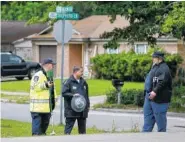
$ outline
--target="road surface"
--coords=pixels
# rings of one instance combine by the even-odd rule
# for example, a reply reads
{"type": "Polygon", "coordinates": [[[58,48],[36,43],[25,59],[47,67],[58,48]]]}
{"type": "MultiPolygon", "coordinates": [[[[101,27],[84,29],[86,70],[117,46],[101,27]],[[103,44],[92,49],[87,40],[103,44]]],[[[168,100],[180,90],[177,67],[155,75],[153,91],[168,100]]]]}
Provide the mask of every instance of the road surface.
{"type": "MultiPolygon", "coordinates": [[[[89,117],[87,121],[87,127],[91,127],[95,126],[99,129],[101,129],[109,131],[116,130],[118,131],[135,129],[135,128],[140,130],[142,129],[143,121],[143,115],[141,114],[121,113],[115,113],[96,111],[90,111],[89,113],[89,117]]],[[[25,122],[31,122],[31,118],[29,110],[29,105],[27,104],[19,104],[5,103],[1,103],[1,118],[4,119],[8,119],[17,120],[25,122]]],[[[167,131],[170,132],[185,132],[185,118],[175,117],[168,117],[168,126],[167,131]]],[[[59,107],[57,107],[54,112],[54,120],[55,124],[59,124],[59,107]]],[[[156,128],[154,128],[155,130],[156,132],[156,128]]]]}

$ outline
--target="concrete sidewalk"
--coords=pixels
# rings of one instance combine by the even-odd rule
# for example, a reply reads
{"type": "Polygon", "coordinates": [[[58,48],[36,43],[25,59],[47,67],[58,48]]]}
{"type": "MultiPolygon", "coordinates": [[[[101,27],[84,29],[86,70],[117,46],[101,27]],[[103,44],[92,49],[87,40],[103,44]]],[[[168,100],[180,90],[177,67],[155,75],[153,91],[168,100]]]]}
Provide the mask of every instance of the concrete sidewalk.
{"type": "Polygon", "coordinates": [[[180,142],[184,140],[185,132],[179,132],[177,133],[134,133],[116,134],[107,134],[81,135],[62,136],[55,136],[35,137],[17,138],[1,138],[2,142],[53,142],[51,141],[56,142],[129,142],[165,142],[180,142]]]}

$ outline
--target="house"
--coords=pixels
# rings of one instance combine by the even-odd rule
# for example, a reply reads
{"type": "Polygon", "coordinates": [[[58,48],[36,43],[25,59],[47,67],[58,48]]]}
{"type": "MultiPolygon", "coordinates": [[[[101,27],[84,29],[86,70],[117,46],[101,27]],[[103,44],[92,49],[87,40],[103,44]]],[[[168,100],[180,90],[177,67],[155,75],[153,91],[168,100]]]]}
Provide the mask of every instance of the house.
{"type": "Polygon", "coordinates": [[[1,52],[10,51],[22,57],[26,60],[31,60],[32,58],[32,44],[31,40],[25,40],[25,37],[30,37],[39,32],[47,28],[48,27],[47,24],[40,24],[26,25],[26,22],[22,21],[1,21],[1,52]]]}
{"type": "MultiPolygon", "coordinates": [[[[117,50],[105,49],[104,50],[103,46],[109,39],[100,39],[99,36],[106,31],[112,31],[116,27],[122,28],[128,26],[129,22],[121,16],[117,16],[116,20],[112,25],[110,22],[108,16],[104,15],[99,15],[97,16],[91,16],[87,18],[77,21],[71,21],[75,32],[73,32],[72,38],[69,43],[65,45],[65,49],[64,62],[65,63],[64,76],[67,77],[72,73],[72,67],[76,65],[84,67],[84,74],[89,77],[90,69],[89,71],[90,62],[90,58],[98,54],[109,53],[107,54],[115,53],[119,53],[123,51],[128,51],[134,49],[136,53],[146,53],[148,49],[148,45],[147,42],[136,42],[134,46],[130,45],[124,41],[119,42],[120,46],[117,50]]],[[[55,74],[58,78],[61,74],[61,45],[56,42],[52,35],[52,27],[45,30],[39,34],[31,38],[33,46],[33,60],[38,61],[36,62],[41,62],[44,58],[49,57],[53,58],[57,63],[55,70],[55,74]]],[[[173,54],[180,52],[185,58],[185,48],[183,44],[174,38],[161,38],[157,40],[157,44],[163,48],[168,52],[173,54]]]]}

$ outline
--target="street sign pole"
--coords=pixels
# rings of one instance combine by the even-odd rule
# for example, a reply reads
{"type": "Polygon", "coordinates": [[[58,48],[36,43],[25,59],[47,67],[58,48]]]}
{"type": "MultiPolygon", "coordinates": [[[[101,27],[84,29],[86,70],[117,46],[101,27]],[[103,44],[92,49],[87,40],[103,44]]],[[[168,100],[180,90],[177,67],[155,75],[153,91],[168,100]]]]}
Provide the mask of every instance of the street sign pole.
{"type": "Polygon", "coordinates": [[[53,35],[57,42],[60,43],[61,43],[61,62],[61,90],[60,107],[60,124],[61,124],[65,125],[64,118],[64,100],[62,96],[63,87],[64,77],[64,49],[65,43],[68,43],[72,36],[72,24],[64,20],[78,20],[79,18],[79,14],[77,13],[73,13],[73,7],[69,6],[67,7],[63,7],[57,6],[56,8],[56,12],[50,12],[49,14],[49,18],[54,19],[61,20],[63,21],[57,21],[54,25],[53,31],[53,35]]]}
{"type": "Polygon", "coordinates": [[[62,32],[61,30],[62,34],[62,41],[61,45],[62,43],[62,48],[61,52],[62,58],[61,57],[62,62],[61,67],[61,101],[60,106],[61,104],[60,109],[60,124],[64,124],[63,125],[65,124],[64,119],[64,100],[62,96],[63,87],[64,75],[64,48],[65,44],[64,41],[65,27],[65,20],[62,20],[62,32]]]}

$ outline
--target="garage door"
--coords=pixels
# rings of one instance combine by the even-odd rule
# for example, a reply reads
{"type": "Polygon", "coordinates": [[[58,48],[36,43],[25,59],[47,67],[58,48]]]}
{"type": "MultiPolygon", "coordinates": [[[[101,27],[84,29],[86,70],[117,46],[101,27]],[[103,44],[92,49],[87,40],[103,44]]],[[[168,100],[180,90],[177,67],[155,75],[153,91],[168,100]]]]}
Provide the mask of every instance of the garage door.
{"type": "MultiPolygon", "coordinates": [[[[45,58],[52,58],[55,63],[56,61],[56,46],[42,45],[43,46],[39,46],[39,58],[40,56],[39,60],[41,64],[42,62],[45,58]]],[[[56,76],[56,67],[54,67],[54,76],[56,76]]]]}

